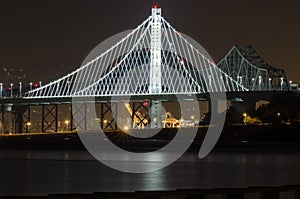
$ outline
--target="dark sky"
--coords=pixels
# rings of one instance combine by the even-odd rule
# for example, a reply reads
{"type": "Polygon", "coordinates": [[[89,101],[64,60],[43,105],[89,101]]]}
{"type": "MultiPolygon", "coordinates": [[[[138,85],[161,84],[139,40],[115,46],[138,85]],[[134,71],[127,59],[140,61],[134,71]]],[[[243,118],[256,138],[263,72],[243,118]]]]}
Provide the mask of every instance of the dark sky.
{"type": "Polygon", "coordinates": [[[108,37],[125,30],[134,28],[149,16],[151,6],[157,2],[163,9],[163,16],[178,30],[192,37],[207,49],[216,62],[223,57],[233,44],[252,44],[258,52],[267,62],[276,67],[285,69],[289,79],[300,83],[298,59],[300,59],[300,0],[287,0],[283,1],[275,0],[186,0],[151,0],[51,0],[12,0],[0,2],[0,82],[3,76],[3,67],[10,68],[22,68],[25,74],[33,73],[31,81],[50,81],[79,67],[87,54],[97,45],[108,37]]]}

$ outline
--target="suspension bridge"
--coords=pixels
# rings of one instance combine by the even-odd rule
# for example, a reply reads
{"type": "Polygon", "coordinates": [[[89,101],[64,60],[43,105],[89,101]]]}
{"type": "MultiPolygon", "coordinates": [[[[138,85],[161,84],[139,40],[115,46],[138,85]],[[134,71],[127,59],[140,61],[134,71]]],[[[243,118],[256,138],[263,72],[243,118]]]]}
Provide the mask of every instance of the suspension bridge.
{"type": "MultiPolygon", "coordinates": [[[[111,103],[116,97],[119,103],[124,99],[130,97],[131,101],[125,103],[131,117],[131,128],[142,126],[152,128],[158,128],[162,126],[163,121],[161,109],[163,102],[177,101],[176,95],[189,96],[196,95],[198,100],[209,100],[209,93],[226,93],[228,99],[234,99],[261,93],[267,93],[273,91],[282,91],[289,88],[289,84],[283,70],[271,66],[261,58],[252,46],[246,46],[236,45],[227,53],[225,57],[216,64],[207,53],[187,36],[178,31],[163,17],[161,8],[154,6],[151,15],[138,26],[117,42],[93,59],[72,72],[54,81],[34,89],[30,89],[17,98],[13,97],[12,88],[7,98],[4,92],[3,85],[0,83],[2,124],[2,133],[9,129],[7,124],[9,112],[13,112],[14,127],[15,131],[20,132],[28,131],[28,126],[32,125],[31,112],[32,107],[41,106],[41,131],[58,131],[59,122],[58,115],[58,106],[63,104],[72,105],[72,99],[80,99],[86,102],[92,97],[99,105],[100,113],[98,119],[103,129],[109,128],[118,129],[116,118],[112,117],[112,111],[117,112],[118,106],[111,103]]],[[[79,103],[75,106],[71,106],[69,113],[68,130],[72,130],[74,126],[72,118],[74,114],[81,115],[84,119],[89,103],[79,103]]],[[[82,120],[76,124],[76,128],[86,129],[88,121],[82,120]]]]}

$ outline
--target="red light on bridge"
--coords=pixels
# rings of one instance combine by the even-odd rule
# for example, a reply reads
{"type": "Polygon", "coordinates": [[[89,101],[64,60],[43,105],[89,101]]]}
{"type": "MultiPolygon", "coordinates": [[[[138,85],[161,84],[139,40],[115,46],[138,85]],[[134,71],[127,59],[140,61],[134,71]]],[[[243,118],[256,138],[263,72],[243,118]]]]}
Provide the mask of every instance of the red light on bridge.
{"type": "Polygon", "coordinates": [[[143,102],[142,106],[143,105],[145,107],[149,106],[148,105],[148,102],[143,102]]]}
{"type": "Polygon", "coordinates": [[[154,5],[153,6],[154,9],[158,9],[160,7],[156,4],[154,5]]]}
{"type": "Polygon", "coordinates": [[[34,87],[37,88],[38,86],[37,82],[36,84],[35,82],[34,87]]]}

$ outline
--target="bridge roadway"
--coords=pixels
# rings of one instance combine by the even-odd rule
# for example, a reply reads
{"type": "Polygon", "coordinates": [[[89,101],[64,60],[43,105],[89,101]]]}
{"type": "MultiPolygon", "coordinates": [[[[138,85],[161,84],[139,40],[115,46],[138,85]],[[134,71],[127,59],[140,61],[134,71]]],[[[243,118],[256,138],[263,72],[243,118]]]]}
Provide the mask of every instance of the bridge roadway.
{"type": "MultiPolygon", "coordinates": [[[[71,104],[73,97],[61,97],[57,98],[37,98],[33,99],[21,98],[4,98],[0,99],[0,104],[2,105],[6,104],[17,105],[28,105],[32,106],[37,105],[60,104],[71,104]]],[[[253,101],[266,100],[270,100],[271,96],[278,93],[288,92],[286,91],[249,91],[247,92],[243,91],[238,92],[227,92],[226,97],[228,101],[245,101],[249,100],[253,101]]],[[[163,102],[167,102],[178,101],[178,97],[184,100],[189,101],[194,94],[168,95],[164,94],[165,95],[144,95],[130,96],[130,101],[145,101],[160,100],[163,102]]],[[[97,102],[101,103],[116,102],[123,102],[128,100],[128,96],[113,96],[113,100],[111,96],[106,96],[104,97],[78,97],[76,102],[91,103],[97,102]]],[[[196,94],[196,98],[200,101],[207,101],[211,98],[209,93],[203,93],[201,94],[196,94]]]]}
{"type": "MultiPolygon", "coordinates": [[[[101,105],[101,110],[100,115],[101,121],[101,126],[105,129],[117,129],[118,127],[115,118],[111,118],[111,114],[114,109],[117,111],[116,103],[121,103],[128,102],[128,97],[133,104],[131,109],[134,109],[132,117],[136,117],[141,108],[146,110],[146,114],[140,121],[139,125],[146,125],[147,121],[149,121],[149,115],[150,107],[143,107],[143,102],[148,101],[161,100],[162,102],[175,102],[179,99],[182,101],[190,101],[194,99],[193,94],[187,95],[149,95],[125,96],[103,97],[79,97],[74,99],[75,107],[73,107],[73,97],[47,98],[38,98],[34,99],[18,98],[4,98],[0,99],[1,120],[2,126],[2,132],[8,132],[9,121],[8,114],[12,115],[15,127],[11,127],[13,132],[21,133],[25,131],[28,132],[28,127],[26,128],[26,124],[31,123],[30,112],[31,107],[41,106],[42,110],[42,123],[41,132],[46,132],[51,131],[56,132],[59,130],[58,107],[60,105],[67,105],[74,110],[69,113],[70,123],[67,130],[73,130],[73,116],[74,112],[85,116],[86,105],[96,103],[101,105]],[[111,105],[110,102],[117,102],[111,105]]],[[[255,110],[257,102],[261,100],[269,101],[274,94],[282,93],[287,91],[250,91],[244,92],[226,92],[226,100],[231,102],[231,105],[236,107],[239,112],[248,112],[255,110]]],[[[218,100],[216,97],[212,97],[209,93],[195,95],[198,101],[208,101],[208,110],[210,110],[213,104],[218,104],[218,100]]],[[[87,122],[82,124],[82,128],[86,129],[87,122]]],[[[215,93],[211,95],[217,96],[221,93],[215,93]]]]}

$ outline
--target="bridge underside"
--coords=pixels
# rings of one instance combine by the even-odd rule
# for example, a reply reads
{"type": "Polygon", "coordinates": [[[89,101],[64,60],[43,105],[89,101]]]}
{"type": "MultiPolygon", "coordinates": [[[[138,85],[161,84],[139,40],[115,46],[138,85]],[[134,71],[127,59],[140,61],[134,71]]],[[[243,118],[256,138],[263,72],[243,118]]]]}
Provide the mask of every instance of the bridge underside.
{"type": "MultiPolygon", "coordinates": [[[[25,99],[1,99],[2,124],[6,124],[10,119],[15,126],[8,126],[2,125],[2,132],[32,132],[36,131],[41,132],[51,132],[70,131],[75,130],[75,125],[78,130],[87,130],[93,127],[87,119],[86,115],[88,111],[94,108],[96,108],[97,118],[94,118],[102,129],[107,130],[112,129],[149,128],[151,123],[150,111],[153,100],[160,100],[163,107],[167,107],[166,110],[180,119],[180,114],[177,109],[178,103],[178,96],[174,95],[154,95],[150,96],[132,96],[129,102],[126,97],[114,97],[113,101],[110,97],[98,97],[93,99],[87,98],[82,98],[76,103],[72,102],[72,98],[40,99],[31,100],[25,99]],[[75,116],[77,118],[76,125],[73,119],[75,116]],[[128,103],[130,109],[124,104],[128,103]],[[125,112],[127,117],[123,117],[125,112]],[[34,116],[38,114],[39,112],[39,116],[34,116]]],[[[227,99],[228,103],[233,101],[239,103],[243,107],[242,111],[247,111],[254,110],[256,102],[262,100],[270,100],[271,96],[279,92],[271,92],[237,92],[227,93],[227,99]]],[[[210,94],[198,94],[195,99],[205,107],[205,112],[202,108],[200,114],[192,116],[199,121],[203,113],[209,111],[210,107],[210,94]]],[[[179,102],[186,103],[190,103],[192,99],[190,95],[182,95],[179,102]]]]}

